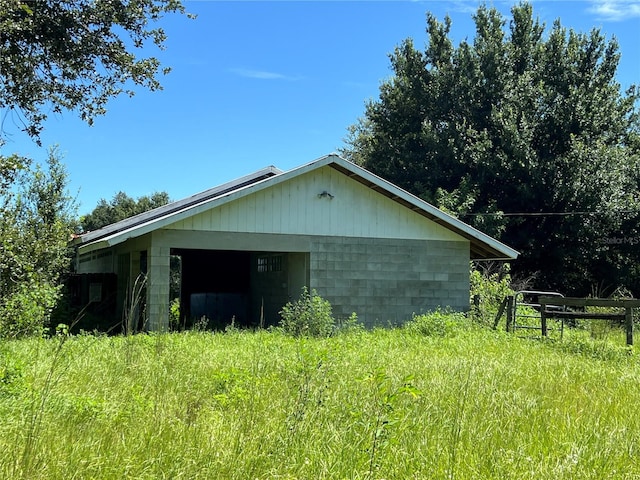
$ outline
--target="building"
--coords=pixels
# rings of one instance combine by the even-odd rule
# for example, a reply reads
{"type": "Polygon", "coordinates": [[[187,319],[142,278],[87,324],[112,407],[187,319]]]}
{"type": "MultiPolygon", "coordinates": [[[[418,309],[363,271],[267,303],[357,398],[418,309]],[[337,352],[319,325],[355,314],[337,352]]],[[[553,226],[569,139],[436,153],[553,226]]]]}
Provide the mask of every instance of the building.
{"type": "Polygon", "coordinates": [[[205,315],[216,328],[234,321],[239,325],[276,325],[280,310],[287,301],[297,298],[305,285],[331,302],[336,317],[348,317],[354,310],[365,325],[400,323],[419,313],[447,306],[460,311],[469,308],[469,260],[474,259],[515,259],[518,252],[362,168],[332,154],[286,172],[270,167],[195,195],[75,238],[77,274],[85,278],[83,300],[99,304],[111,297],[111,316],[118,322],[123,316],[149,330],[167,330],[171,297],[180,298],[182,321],[187,324],[205,315]]]}

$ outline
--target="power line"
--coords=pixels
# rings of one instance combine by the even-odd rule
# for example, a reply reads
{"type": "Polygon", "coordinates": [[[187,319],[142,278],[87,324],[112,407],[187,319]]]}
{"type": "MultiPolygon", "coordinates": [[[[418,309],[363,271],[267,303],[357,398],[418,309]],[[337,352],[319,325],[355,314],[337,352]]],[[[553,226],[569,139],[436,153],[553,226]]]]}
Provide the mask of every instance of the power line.
{"type": "Polygon", "coordinates": [[[584,211],[558,212],[504,212],[482,213],[471,213],[461,214],[461,216],[489,216],[514,217],[518,216],[523,217],[535,217],[558,216],[579,216],[598,215],[621,214],[638,214],[640,211],[634,210],[618,210],[616,211],[588,212],[584,211]]]}

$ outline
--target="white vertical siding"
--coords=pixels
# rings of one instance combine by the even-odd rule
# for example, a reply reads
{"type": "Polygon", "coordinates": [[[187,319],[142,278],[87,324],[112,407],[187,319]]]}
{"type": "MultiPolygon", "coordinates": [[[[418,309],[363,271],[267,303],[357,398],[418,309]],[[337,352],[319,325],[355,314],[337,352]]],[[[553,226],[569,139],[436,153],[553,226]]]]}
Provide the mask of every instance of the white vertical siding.
{"type": "Polygon", "coordinates": [[[434,239],[465,241],[462,237],[418,214],[368,187],[329,167],[325,166],[244,197],[213,207],[209,210],[170,225],[168,229],[214,231],[345,236],[378,238],[434,239]],[[318,197],[324,191],[334,197],[318,197]]]}

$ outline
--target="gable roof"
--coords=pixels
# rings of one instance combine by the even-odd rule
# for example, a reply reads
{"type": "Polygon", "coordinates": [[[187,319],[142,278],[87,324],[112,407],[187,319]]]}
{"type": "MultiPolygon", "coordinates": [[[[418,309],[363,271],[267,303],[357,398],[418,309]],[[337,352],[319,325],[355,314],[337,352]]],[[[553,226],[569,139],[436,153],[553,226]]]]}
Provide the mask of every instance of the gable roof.
{"type": "Polygon", "coordinates": [[[330,154],[304,165],[285,172],[271,166],[246,176],[183,199],[126,219],[95,231],[86,233],[73,240],[72,244],[85,251],[91,251],[116,245],[125,241],[145,234],[175,222],[291,179],[308,172],[328,165],[337,171],[459,235],[470,241],[471,259],[516,259],[518,252],[502,243],[442,211],[430,204],[366,170],[334,154],[330,154]]]}
{"type": "Polygon", "coordinates": [[[78,236],[74,243],[84,245],[104,238],[136,227],[145,223],[150,222],[174,213],[185,210],[192,206],[201,204],[230,192],[237,190],[260,181],[283,173],[283,171],[273,166],[270,166],[253,173],[193,195],[188,197],[127,218],[118,222],[108,225],[100,229],[84,233],[78,236]]]}

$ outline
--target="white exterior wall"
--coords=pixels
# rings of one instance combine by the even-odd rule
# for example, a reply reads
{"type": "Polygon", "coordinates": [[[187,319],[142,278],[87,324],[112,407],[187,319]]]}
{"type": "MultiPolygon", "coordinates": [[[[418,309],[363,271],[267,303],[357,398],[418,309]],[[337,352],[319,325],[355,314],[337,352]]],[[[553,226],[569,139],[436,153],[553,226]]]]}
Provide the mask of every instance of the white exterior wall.
{"type": "Polygon", "coordinates": [[[76,273],[115,273],[117,257],[113,249],[101,249],[83,255],[76,259],[76,273]]]}
{"type": "Polygon", "coordinates": [[[328,166],[325,166],[282,183],[177,222],[164,228],[179,230],[261,233],[305,235],[322,235],[367,238],[384,238],[457,241],[468,242],[467,240],[436,223],[328,166]],[[318,197],[323,192],[327,192],[334,197],[318,197]]]}

